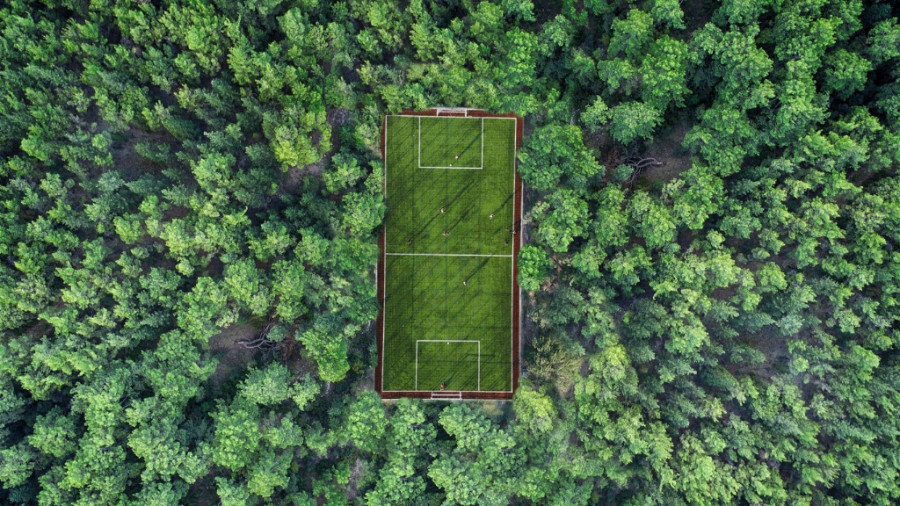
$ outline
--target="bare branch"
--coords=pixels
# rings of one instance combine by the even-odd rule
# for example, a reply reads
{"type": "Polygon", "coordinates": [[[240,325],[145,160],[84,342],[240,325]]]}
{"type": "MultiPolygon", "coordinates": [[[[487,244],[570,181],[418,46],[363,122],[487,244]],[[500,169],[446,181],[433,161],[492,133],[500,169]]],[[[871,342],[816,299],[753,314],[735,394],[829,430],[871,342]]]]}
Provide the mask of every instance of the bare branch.
{"type": "Polygon", "coordinates": [[[261,332],[252,338],[239,339],[234,343],[247,349],[258,349],[271,350],[276,348],[281,344],[270,340],[266,337],[274,326],[275,322],[271,320],[261,332]]]}

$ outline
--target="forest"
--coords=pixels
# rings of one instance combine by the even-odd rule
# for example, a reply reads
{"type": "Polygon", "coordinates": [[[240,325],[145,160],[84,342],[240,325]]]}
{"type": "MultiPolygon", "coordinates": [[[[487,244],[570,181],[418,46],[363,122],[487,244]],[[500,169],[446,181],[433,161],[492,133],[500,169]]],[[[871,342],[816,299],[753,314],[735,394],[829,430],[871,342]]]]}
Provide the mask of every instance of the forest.
{"type": "Polygon", "coordinates": [[[0,503],[54,505],[282,504],[461,505],[897,504],[900,500],[900,3],[879,0],[7,0],[0,16],[0,503]],[[518,257],[523,301],[522,381],[512,402],[382,401],[374,390],[376,294],[374,277],[385,210],[379,136],[384,115],[436,106],[477,108],[526,118],[517,167],[525,183],[524,245],[518,257]]]}

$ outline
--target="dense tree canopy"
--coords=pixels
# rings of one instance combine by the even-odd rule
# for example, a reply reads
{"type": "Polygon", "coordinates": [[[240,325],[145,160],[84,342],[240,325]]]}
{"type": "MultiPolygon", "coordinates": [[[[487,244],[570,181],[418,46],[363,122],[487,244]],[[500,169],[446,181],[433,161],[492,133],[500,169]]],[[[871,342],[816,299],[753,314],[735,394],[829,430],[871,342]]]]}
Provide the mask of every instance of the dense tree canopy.
{"type": "Polygon", "coordinates": [[[895,504],[900,502],[900,62],[900,9],[888,0],[679,1],[383,0],[153,1],[11,0],[0,11],[0,504],[217,504],[895,504]],[[512,403],[381,402],[374,390],[377,238],[385,215],[379,142],[383,114],[433,106],[460,106],[515,113],[527,119],[517,164],[525,185],[525,244],[518,258],[524,301],[522,384],[512,403]]]}

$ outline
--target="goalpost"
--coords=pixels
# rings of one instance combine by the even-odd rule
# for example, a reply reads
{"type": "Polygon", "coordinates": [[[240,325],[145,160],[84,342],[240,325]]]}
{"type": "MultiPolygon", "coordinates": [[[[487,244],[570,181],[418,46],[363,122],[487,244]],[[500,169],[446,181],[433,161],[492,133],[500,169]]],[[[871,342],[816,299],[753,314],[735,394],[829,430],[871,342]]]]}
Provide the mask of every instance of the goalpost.
{"type": "Polygon", "coordinates": [[[460,107],[439,107],[435,109],[436,111],[436,115],[440,117],[442,113],[447,114],[459,114],[461,113],[468,117],[468,111],[475,111],[481,109],[476,109],[460,107]]]}

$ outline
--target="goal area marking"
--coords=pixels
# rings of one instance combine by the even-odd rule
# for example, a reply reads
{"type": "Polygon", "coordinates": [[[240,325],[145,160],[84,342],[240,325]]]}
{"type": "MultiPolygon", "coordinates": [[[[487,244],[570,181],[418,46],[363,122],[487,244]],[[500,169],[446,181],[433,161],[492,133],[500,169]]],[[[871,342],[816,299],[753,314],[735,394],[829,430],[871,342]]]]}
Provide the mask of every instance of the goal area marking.
{"type": "MultiPolygon", "coordinates": [[[[481,340],[443,340],[439,339],[437,340],[416,340],[415,361],[415,378],[414,387],[415,391],[419,391],[418,384],[419,354],[419,343],[477,343],[478,347],[477,376],[477,391],[481,391],[480,384],[481,360],[481,340]]],[[[434,390],[426,390],[430,392],[434,390]]]]}

